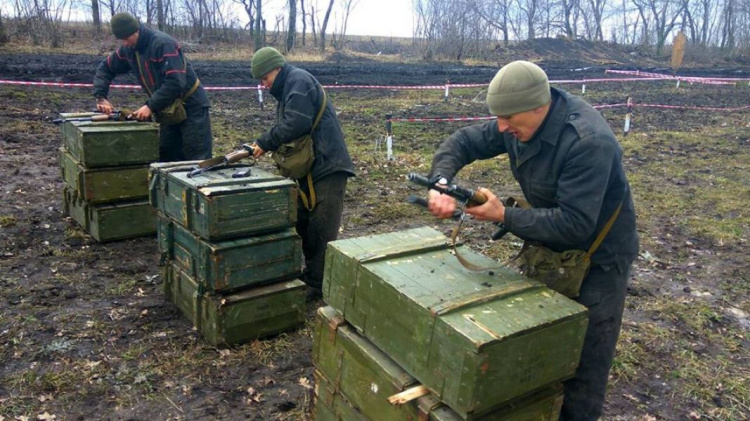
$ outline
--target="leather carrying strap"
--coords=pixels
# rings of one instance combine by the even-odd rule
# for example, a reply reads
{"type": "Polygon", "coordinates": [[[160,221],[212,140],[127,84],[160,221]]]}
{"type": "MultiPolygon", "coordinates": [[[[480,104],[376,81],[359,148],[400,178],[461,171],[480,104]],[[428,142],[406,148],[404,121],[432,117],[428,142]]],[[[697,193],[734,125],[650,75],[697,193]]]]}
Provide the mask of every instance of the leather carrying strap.
{"type": "MultiPolygon", "coordinates": [[[[311,172],[309,172],[306,177],[309,191],[309,198],[299,186],[299,181],[295,180],[304,206],[308,211],[312,211],[316,204],[316,196],[311,172]]],[[[327,96],[325,91],[321,85],[321,89],[323,93],[323,99],[322,103],[310,132],[310,138],[314,141],[312,135],[321,120],[327,104],[327,96]]]]}
{"type": "Polygon", "coordinates": [[[621,202],[613,214],[602,229],[593,243],[587,253],[587,258],[591,259],[590,258],[601,244],[612,227],[620,212],[623,203],[621,202]]]}
{"type": "MultiPolygon", "coordinates": [[[[470,262],[461,256],[456,246],[459,231],[461,227],[462,223],[465,218],[465,213],[462,213],[457,226],[452,230],[451,239],[451,244],[455,255],[459,262],[467,269],[475,272],[502,268],[504,266],[497,266],[485,267],[476,265],[470,262]]],[[[507,197],[504,203],[506,207],[519,207],[525,209],[530,209],[531,205],[524,199],[520,199],[513,197],[507,197]]]]}
{"type": "MultiPolygon", "coordinates": [[[[143,85],[147,91],[150,98],[153,94],[153,93],[146,82],[143,72],[140,56],[138,50],[135,53],[138,66],[139,74],[143,83],[143,85]]],[[[181,97],[181,100],[184,102],[197,90],[200,85],[200,80],[196,76],[196,80],[191,88],[186,94],[181,97]]],[[[187,60],[183,58],[183,64],[184,62],[183,70],[187,70],[186,69],[187,60]]]]}

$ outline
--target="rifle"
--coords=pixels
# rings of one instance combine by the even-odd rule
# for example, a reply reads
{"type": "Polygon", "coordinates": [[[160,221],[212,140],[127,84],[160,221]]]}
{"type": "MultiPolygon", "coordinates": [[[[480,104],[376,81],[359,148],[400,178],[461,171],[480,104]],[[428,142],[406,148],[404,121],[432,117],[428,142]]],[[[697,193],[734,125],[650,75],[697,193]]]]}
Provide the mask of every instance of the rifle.
{"type": "Polygon", "coordinates": [[[444,184],[440,184],[439,181],[442,177],[441,175],[437,175],[432,178],[431,179],[416,173],[410,173],[408,176],[409,181],[414,183],[453,197],[463,205],[470,207],[484,204],[487,200],[486,196],[479,192],[460,187],[455,184],[450,185],[444,184]]]}
{"type": "Polygon", "coordinates": [[[200,174],[217,169],[238,161],[249,156],[253,156],[254,148],[248,144],[243,144],[240,149],[223,156],[211,158],[200,162],[197,167],[187,174],[188,179],[200,174]]]}
{"type": "Polygon", "coordinates": [[[125,109],[118,111],[114,111],[113,113],[107,114],[102,113],[86,117],[77,117],[56,119],[52,120],[52,123],[59,124],[67,122],[82,121],[88,121],[92,122],[113,120],[120,121],[132,120],[128,117],[132,114],[132,111],[125,109]]]}
{"type": "MultiPolygon", "coordinates": [[[[458,202],[467,207],[477,206],[484,204],[487,200],[486,196],[482,193],[461,187],[455,184],[448,185],[438,183],[442,176],[438,174],[431,179],[416,173],[410,173],[408,176],[409,181],[455,198],[458,202]]],[[[498,230],[490,236],[491,240],[498,240],[505,236],[509,231],[504,224],[497,222],[498,230]]],[[[425,207],[427,206],[427,201],[423,199],[409,197],[406,201],[425,207]]],[[[454,219],[459,219],[463,216],[463,212],[456,210],[451,218],[454,219]],[[458,217],[455,215],[458,211],[458,217]]],[[[512,206],[516,205],[516,200],[510,197],[507,201],[512,200],[512,206]]]]}

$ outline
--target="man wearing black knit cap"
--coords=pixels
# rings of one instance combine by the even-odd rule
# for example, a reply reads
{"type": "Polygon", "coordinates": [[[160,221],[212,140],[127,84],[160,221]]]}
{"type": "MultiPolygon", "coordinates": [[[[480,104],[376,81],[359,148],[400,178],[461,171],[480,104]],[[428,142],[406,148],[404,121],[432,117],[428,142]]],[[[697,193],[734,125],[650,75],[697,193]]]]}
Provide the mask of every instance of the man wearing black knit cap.
{"type": "Polygon", "coordinates": [[[131,117],[140,120],[151,120],[153,115],[160,124],[160,141],[159,160],[163,162],[206,159],[212,156],[212,139],[208,97],[192,67],[184,55],[178,42],[169,35],[140,24],[136,18],[127,13],[117,13],[111,19],[112,32],[122,45],[98,66],[94,79],[94,94],[99,112],[112,113],[115,107],[107,100],[110,84],[116,75],[132,71],[149,97],[145,104],[132,113],[131,117]]]}
{"type": "Polygon", "coordinates": [[[279,51],[272,47],[264,47],[255,52],[251,61],[251,71],[254,78],[259,79],[277,101],[276,124],[254,141],[254,156],[259,157],[268,152],[275,154],[285,145],[309,134],[312,138],[313,161],[308,173],[297,178],[299,196],[296,229],[302,238],[305,269],[302,279],[308,286],[308,300],[320,297],[324,270],[324,261],[327,244],[337,238],[342,219],[344,199],[348,177],[354,176],[354,169],[332,101],[326,95],[322,86],[315,77],[306,71],[289,64],[279,51]]]}
{"type": "MultiPolygon", "coordinates": [[[[601,416],[608,378],[620,329],[630,268],[638,250],[634,207],[628,182],[622,164],[622,151],[612,130],[600,114],[581,98],[549,86],[547,76],[541,68],[527,61],[515,61],[501,68],[488,87],[487,105],[495,120],[460,129],[441,145],[433,159],[431,175],[443,177],[447,185],[461,168],[476,160],[507,154],[512,172],[532,208],[506,207],[489,189],[479,189],[487,198],[486,204],[467,208],[466,212],[479,219],[500,222],[514,235],[547,251],[569,255],[576,251],[591,252],[589,271],[581,270],[582,283],[576,288],[559,289],[589,309],[589,320],[579,364],[575,376],[564,383],[564,400],[560,420],[596,420],[601,416]]],[[[430,190],[429,210],[435,215],[444,218],[452,216],[456,203],[451,197],[430,190]]]]}

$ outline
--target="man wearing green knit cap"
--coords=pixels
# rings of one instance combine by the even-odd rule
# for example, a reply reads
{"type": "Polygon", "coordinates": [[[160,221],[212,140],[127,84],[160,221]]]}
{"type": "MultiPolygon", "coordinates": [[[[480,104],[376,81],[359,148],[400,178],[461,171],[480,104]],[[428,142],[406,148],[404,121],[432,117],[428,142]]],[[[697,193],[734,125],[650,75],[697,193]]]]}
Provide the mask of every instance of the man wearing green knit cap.
{"type": "MultiPolygon", "coordinates": [[[[487,107],[496,119],[458,130],[440,146],[432,162],[431,175],[445,184],[451,183],[460,169],[474,161],[507,154],[512,172],[531,207],[508,207],[488,188],[478,188],[488,199],[485,204],[467,208],[465,212],[480,220],[495,221],[526,242],[520,259],[524,273],[566,294],[589,309],[589,321],[579,365],[574,378],[566,381],[560,420],[596,420],[601,416],[608,378],[620,329],[626,291],[631,265],[638,252],[634,207],[629,186],[622,164],[622,151],[611,128],[598,112],[582,99],[550,86],[546,73],[535,64],[525,61],[515,61],[502,67],[490,83],[487,92],[487,107]],[[576,261],[580,276],[561,286],[558,282],[567,269],[544,256],[570,256],[578,251],[590,252],[590,260],[576,261]],[[555,269],[543,273],[549,277],[539,279],[539,269],[555,269]]],[[[435,216],[446,218],[451,216],[456,207],[455,199],[430,189],[429,209],[435,216]]]]}
{"type": "Polygon", "coordinates": [[[212,156],[212,138],[208,97],[190,63],[184,55],[179,43],[171,36],[142,24],[133,16],[124,12],[113,15],[110,23],[113,34],[122,45],[98,66],[94,79],[94,92],[99,112],[112,113],[115,107],[108,99],[110,84],[116,75],[132,72],[150,98],[144,104],[129,116],[138,120],[149,121],[154,117],[160,124],[159,136],[160,140],[159,160],[163,162],[206,159],[212,156]],[[169,112],[178,109],[176,113],[169,112]]]}
{"type": "Polygon", "coordinates": [[[343,213],[343,202],[348,178],[354,175],[353,166],[333,104],[316,78],[306,71],[289,64],[279,51],[271,47],[265,47],[256,51],[251,60],[251,72],[277,101],[276,124],[254,141],[254,157],[259,157],[267,152],[278,153],[291,143],[311,133],[312,138],[312,149],[314,158],[310,170],[296,181],[299,187],[297,231],[302,238],[305,267],[302,279],[308,286],[308,300],[318,298],[321,294],[325,253],[328,242],[337,239],[343,213]]]}

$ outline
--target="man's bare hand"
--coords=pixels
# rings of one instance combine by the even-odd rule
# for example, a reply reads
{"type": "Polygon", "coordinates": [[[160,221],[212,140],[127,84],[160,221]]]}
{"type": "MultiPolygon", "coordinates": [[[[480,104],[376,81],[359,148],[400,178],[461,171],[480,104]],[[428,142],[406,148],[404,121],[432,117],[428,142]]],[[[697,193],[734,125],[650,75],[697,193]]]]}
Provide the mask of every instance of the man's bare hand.
{"type": "Polygon", "coordinates": [[[432,189],[428,191],[428,210],[435,216],[442,219],[451,218],[456,208],[456,200],[448,195],[442,194],[432,189]]]}
{"type": "Polygon", "coordinates": [[[140,121],[145,121],[150,120],[152,116],[152,112],[150,108],[146,105],[144,105],[134,112],[129,116],[128,115],[128,119],[133,118],[140,121]]]}
{"type": "Polygon", "coordinates": [[[110,114],[114,112],[114,108],[111,102],[104,98],[98,98],[97,101],[96,105],[97,111],[108,114],[110,114]]]}
{"type": "Polygon", "coordinates": [[[465,212],[473,216],[478,220],[492,221],[499,222],[504,222],[505,211],[505,207],[498,197],[488,189],[479,187],[478,192],[483,193],[488,200],[483,204],[478,206],[474,206],[466,208],[465,212]]]}
{"type": "Polygon", "coordinates": [[[253,156],[254,158],[258,158],[266,153],[265,152],[257,143],[258,142],[254,142],[252,145],[253,149],[253,156]]]}

